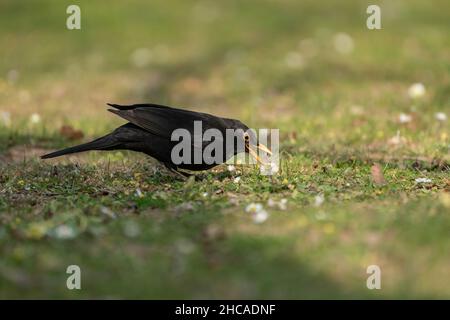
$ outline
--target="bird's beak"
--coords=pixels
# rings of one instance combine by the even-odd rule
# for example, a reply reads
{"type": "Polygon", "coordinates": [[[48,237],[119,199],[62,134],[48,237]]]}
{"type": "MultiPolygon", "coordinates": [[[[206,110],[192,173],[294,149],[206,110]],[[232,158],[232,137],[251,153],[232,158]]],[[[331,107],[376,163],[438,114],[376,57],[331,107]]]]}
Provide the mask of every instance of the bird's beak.
{"type": "MultiPolygon", "coordinates": [[[[249,152],[259,163],[263,164],[267,164],[266,162],[261,159],[261,157],[259,157],[256,151],[249,145],[248,148],[249,152]]],[[[256,148],[261,150],[269,154],[270,155],[272,155],[272,152],[264,145],[260,143],[256,146],[256,148]]]]}
{"type": "Polygon", "coordinates": [[[263,144],[259,143],[257,147],[259,149],[269,154],[270,155],[272,155],[272,153],[270,149],[268,149],[268,147],[263,144]]]}

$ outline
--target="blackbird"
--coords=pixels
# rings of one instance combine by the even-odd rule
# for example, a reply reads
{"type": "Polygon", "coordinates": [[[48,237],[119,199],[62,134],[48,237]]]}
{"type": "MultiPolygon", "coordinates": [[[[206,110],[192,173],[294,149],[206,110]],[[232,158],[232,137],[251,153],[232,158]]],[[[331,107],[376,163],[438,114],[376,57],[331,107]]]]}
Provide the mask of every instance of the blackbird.
{"type": "Polygon", "coordinates": [[[194,171],[206,170],[226,161],[238,153],[247,152],[259,162],[263,162],[256,152],[257,148],[271,155],[271,151],[264,145],[258,142],[256,138],[245,124],[238,120],[218,117],[210,114],[197,112],[155,104],[116,105],[118,104],[107,104],[115,109],[107,109],[111,112],[129,121],[129,122],[119,127],[109,134],[87,143],[71,147],[44,155],[40,158],[47,159],[64,155],[92,150],[130,150],[144,153],[163,163],[169,170],[186,175],[179,169],[194,171]],[[173,161],[172,150],[179,141],[173,141],[172,134],[176,129],[182,129],[193,137],[191,143],[193,151],[190,156],[190,160],[180,163],[173,161]],[[201,156],[199,161],[194,159],[196,153],[202,155],[205,150],[216,138],[222,143],[223,151],[219,159],[211,163],[201,156]],[[198,142],[193,135],[197,133],[195,126],[199,120],[201,124],[201,136],[209,129],[214,129],[221,134],[222,138],[215,137],[209,141],[202,139],[198,142]],[[227,129],[235,130],[236,134],[231,137],[227,136],[227,129]],[[239,146],[229,149],[226,139],[233,139],[232,146],[239,146]]]}

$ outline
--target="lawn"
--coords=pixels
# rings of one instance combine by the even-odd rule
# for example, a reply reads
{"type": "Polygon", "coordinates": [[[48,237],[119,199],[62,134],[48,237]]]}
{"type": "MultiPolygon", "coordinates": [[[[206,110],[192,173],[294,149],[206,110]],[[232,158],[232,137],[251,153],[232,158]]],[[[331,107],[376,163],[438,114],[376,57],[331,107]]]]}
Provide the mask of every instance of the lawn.
{"type": "Polygon", "coordinates": [[[2,0],[0,10],[0,298],[154,298],[234,299],[393,298],[450,298],[450,154],[450,36],[450,1],[378,1],[382,11],[382,30],[366,29],[366,8],[372,1],[229,0],[225,1],[76,1],[81,8],[81,30],[66,30],[66,8],[75,1],[24,1],[2,0]],[[87,141],[112,130],[124,121],[106,111],[106,102],[127,104],[146,102],[161,103],[238,119],[254,128],[280,128],[280,171],[274,176],[261,176],[257,167],[221,165],[186,181],[174,176],[154,160],[132,152],[93,152],[43,161],[38,157],[46,152],[87,141]],[[78,265],[82,271],[81,290],[67,290],[67,266],[78,265]],[[378,265],[381,271],[381,290],[367,289],[367,266],[378,265]],[[245,210],[251,203],[260,203],[269,215],[264,222],[245,210]]]}

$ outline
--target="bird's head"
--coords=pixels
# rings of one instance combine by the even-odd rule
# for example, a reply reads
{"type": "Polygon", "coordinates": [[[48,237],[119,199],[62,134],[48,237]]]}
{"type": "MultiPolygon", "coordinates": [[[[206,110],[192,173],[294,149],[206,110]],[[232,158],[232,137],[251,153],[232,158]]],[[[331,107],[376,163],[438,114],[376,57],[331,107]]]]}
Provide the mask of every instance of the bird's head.
{"type": "Polygon", "coordinates": [[[250,154],[254,158],[260,163],[265,164],[265,162],[258,154],[258,150],[265,152],[270,155],[272,155],[271,150],[266,146],[258,141],[258,138],[255,130],[251,129],[240,121],[238,120],[232,120],[232,125],[230,126],[234,131],[234,137],[238,147],[234,149],[234,154],[237,154],[243,152],[250,154]]]}

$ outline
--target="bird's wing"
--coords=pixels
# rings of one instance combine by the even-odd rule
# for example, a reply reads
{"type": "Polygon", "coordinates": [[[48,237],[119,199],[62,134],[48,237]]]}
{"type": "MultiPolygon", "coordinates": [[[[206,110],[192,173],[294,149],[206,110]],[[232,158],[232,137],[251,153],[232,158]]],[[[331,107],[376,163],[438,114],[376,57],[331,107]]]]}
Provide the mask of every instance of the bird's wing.
{"type": "Polygon", "coordinates": [[[110,105],[117,109],[107,109],[110,111],[151,133],[170,140],[174,130],[182,128],[188,130],[194,140],[195,140],[194,123],[196,121],[201,121],[202,127],[202,134],[209,129],[214,128],[224,132],[226,128],[223,119],[212,115],[196,112],[157,105],[150,105],[145,105],[122,106],[110,105]]]}
{"type": "Polygon", "coordinates": [[[141,104],[125,105],[121,105],[117,104],[107,103],[107,105],[108,105],[119,110],[130,110],[138,108],[150,108],[169,109],[174,109],[182,111],[185,111],[182,109],[178,109],[163,105],[157,104],[141,104]]]}

